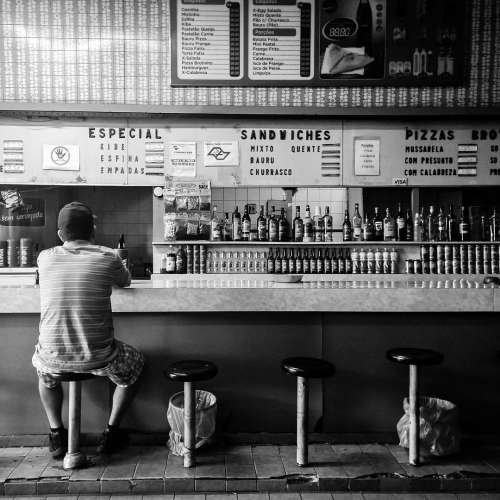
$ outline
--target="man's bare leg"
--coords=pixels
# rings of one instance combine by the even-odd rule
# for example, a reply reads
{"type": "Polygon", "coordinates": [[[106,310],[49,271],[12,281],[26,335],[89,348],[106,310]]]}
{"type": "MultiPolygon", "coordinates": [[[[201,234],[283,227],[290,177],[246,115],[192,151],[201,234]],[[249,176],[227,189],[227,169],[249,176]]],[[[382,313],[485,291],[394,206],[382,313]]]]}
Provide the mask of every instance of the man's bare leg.
{"type": "Polygon", "coordinates": [[[110,426],[118,426],[120,423],[123,416],[130,405],[138,389],[140,378],[135,383],[127,387],[116,386],[113,394],[112,403],[112,407],[108,424],[110,426]]]}
{"type": "Polygon", "coordinates": [[[40,397],[48,419],[50,428],[55,429],[59,428],[63,426],[62,419],[62,414],[63,392],[60,384],[53,388],[49,388],[44,385],[40,379],[39,381],[39,391],[40,397]]]}

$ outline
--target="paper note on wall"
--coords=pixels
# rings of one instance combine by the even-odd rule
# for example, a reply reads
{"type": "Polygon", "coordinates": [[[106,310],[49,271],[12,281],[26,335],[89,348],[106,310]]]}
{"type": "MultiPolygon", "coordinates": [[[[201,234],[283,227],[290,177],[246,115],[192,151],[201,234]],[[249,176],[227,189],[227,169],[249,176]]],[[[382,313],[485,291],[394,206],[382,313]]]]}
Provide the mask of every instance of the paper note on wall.
{"type": "Polygon", "coordinates": [[[356,176],[376,176],[380,175],[380,139],[376,138],[355,138],[354,143],[354,170],[356,176]]]}
{"type": "Polygon", "coordinates": [[[75,145],[49,144],[43,144],[43,163],[42,168],[46,170],[61,170],[76,171],[80,170],[79,151],[79,146],[75,145]]]}
{"type": "Polygon", "coordinates": [[[204,142],[204,165],[208,167],[227,166],[239,166],[239,145],[238,141],[218,142],[208,141],[210,142],[204,142]]]}
{"type": "Polygon", "coordinates": [[[196,177],[196,142],[171,142],[168,146],[170,171],[170,175],[177,177],[196,177]]]}

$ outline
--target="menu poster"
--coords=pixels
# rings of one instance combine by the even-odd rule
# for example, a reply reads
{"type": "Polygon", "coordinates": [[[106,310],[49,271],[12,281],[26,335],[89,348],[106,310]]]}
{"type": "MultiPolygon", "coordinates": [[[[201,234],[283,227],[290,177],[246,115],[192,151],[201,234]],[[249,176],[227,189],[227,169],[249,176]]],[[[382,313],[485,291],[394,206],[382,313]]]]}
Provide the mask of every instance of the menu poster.
{"type": "Polygon", "coordinates": [[[43,199],[33,198],[24,198],[22,206],[15,209],[9,209],[4,206],[0,205],[0,226],[45,226],[45,202],[43,199]]]}
{"type": "Polygon", "coordinates": [[[405,85],[457,85],[464,82],[466,54],[470,37],[467,22],[470,5],[464,0],[341,0],[172,0],[172,85],[224,85],[245,86],[266,85],[279,86],[388,85],[392,86],[405,85]]]}

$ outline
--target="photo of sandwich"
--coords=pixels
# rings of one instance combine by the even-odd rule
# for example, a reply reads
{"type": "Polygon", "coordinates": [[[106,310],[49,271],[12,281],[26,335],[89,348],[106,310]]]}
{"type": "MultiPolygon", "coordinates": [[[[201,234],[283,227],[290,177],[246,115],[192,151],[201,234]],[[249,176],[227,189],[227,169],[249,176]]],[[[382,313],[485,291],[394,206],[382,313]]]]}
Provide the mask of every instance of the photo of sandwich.
{"type": "Polygon", "coordinates": [[[351,47],[353,48],[342,47],[334,43],[330,43],[326,48],[322,59],[321,72],[322,75],[358,74],[363,75],[364,71],[363,69],[375,60],[374,58],[364,54],[364,47],[351,47]]]}

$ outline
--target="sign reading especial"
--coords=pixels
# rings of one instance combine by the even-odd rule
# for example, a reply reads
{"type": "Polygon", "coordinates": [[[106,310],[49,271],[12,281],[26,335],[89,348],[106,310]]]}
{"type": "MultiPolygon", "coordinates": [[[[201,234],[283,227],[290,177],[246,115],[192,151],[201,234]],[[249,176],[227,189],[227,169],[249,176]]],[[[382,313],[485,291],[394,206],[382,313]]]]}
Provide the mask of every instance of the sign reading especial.
{"type": "Polygon", "coordinates": [[[171,0],[171,53],[173,85],[297,86],[370,85],[455,85],[463,82],[466,48],[469,40],[467,23],[469,19],[466,0],[442,0],[422,1],[388,0],[171,0]]]}
{"type": "Polygon", "coordinates": [[[241,152],[241,179],[243,184],[254,185],[262,184],[271,185],[290,185],[341,184],[342,149],[341,144],[341,127],[337,129],[287,129],[247,128],[239,129],[239,137],[241,152]]]}

